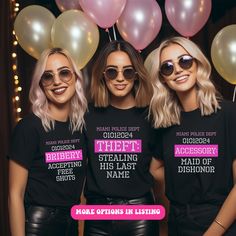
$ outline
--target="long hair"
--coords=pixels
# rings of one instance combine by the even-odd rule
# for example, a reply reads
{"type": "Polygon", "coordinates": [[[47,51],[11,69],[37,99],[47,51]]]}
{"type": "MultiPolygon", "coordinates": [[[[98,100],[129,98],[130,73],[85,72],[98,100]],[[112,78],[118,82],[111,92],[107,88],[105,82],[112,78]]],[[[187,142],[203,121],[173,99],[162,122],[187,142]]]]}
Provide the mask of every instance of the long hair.
{"type": "Polygon", "coordinates": [[[71,100],[69,117],[70,123],[70,130],[73,132],[78,130],[82,131],[83,127],[85,124],[84,118],[84,114],[87,108],[87,102],[84,93],[82,83],[82,75],[69,53],[65,50],[60,48],[53,48],[44,50],[36,64],[33,76],[29,94],[29,98],[32,105],[32,112],[41,119],[42,124],[46,132],[51,131],[49,130],[54,129],[55,125],[55,121],[49,115],[48,100],[40,84],[41,77],[44,72],[48,58],[51,55],[56,54],[60,54],[66,57],[70,63],[72,67],[76,77],[75,89],[76,91],[74,95],[71,100]]]}
{"type": "Polygon", "coordinates": [[[210,79],[211,71],[211,66],[209,62],[197,45],[188,39],[181,37],[173,37],[162,42],[155,52],[152,61],[150,68],[150,74],[154,92],[153,96],[151,100],[149,112],[149,118],[153,118],[154,127],[168,127],[174,125],[180,124],[180,117],[182,108],[179,100],[174,90],[170,89],[161,76],[159,72],[160,64],[160,56],[163,49],[173,44],[178,44],[188,52],[195,60],[197,64],[197,80],[196,84],[197,94],[197,100],[202,116],[209,115],[217,111],[220,107],[219,103],[221,96],[217,91],[210,79]]]}
{"type": "Polygon", "coordinates": [[[122,51],[126,53],[129,57],[133,66],[137,73],[137,78],[135,81],[133,91],[134,93],[135,103],[137,107],[144,107],[149,105],[152,94],[152,88],[149,76],[144,66],[142,57],[136,49],[132,45],[125,41],[112,41],[105,46],[101,51],[94,65],[92,73],[91,90],[91,98],[94,103],[95,107],[106,107],[110,104],[109,97],[109,92],[105,82],[103,73],[106,67],[107,59],[109,55],[113,52],[118,51],[122,51]]]}

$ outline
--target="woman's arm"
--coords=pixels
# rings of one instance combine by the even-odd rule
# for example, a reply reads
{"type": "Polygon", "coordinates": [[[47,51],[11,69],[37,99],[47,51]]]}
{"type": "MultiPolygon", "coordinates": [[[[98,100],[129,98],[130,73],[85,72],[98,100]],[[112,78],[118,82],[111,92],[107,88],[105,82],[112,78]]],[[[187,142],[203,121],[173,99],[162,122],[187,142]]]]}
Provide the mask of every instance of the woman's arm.
{"type": "Polygon", "coordinates": [[[227,230],[230,226],[236,219],[236,171],[236,159],[233,163],[233,170],[234,182],[234,186],[230,192],[228,196],[224,202],[220,210],[215,219],[210,226],[203,236],[222,236],[227,230]]]}
{"type": "Polygon", "coordinates": [[[165,210],[166,210],[166,214],[165,218],[161,221],[160,222],[160,236],[167,236],[168,234],[168,228],[167,223],[169,208],[169,202],[165,194],[165,189],[164,172],[164,168],[163,161],[152,158],[151,164],[150,167],[150,172],[153,176],[156,181],[154,188],[154,192],[157,199],[158,199],[158,203],[159,203],[164,206],[165,210]]]}
{"type": "Polygon", "coordinates": [[[236,185],[234,185],[234,186],[230,193],[226,199],[219,212],[216,217],[215,222],[214,220],[208,229],[205,233],[204,236],[222,236],[225,232],[236,219],[236,185]]]}
{"type": "Polygon", "coordinates": [[[10,160],[9,163],[9,197],[8,199],[9,207],[10,227],[12,236],[24,236],[25,234],[25,218],[24,201],[24,197],[28,176],[28,170],[15,162],[15,161],[10,160]]]}

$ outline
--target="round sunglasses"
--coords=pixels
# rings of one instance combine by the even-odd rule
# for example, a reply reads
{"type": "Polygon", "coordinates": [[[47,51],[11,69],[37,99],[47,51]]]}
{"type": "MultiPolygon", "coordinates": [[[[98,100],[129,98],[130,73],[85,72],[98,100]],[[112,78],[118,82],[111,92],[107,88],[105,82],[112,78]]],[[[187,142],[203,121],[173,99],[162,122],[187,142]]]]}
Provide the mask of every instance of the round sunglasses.
{"type": "MultiPolygon", "coordinates": [[[[56,74],[55,74],[51,72],[45,71],[42,75],[40,81],[43,86],[51,86],[49,85],[53,84],[55,77],[56,74]]],[[[72,79],[73,73],[71,70],[67,69],[62,69],[57,73],[61,81],[66,83],[70,81],[72,79]]]]}
{"type": "MultiPolygon", "coordinates": [[[[192,67],[194,59],[192,56],[188,55],[182,55],[177,61],[178,65],[184,70],[189,69],[192,67]]],[[[165,61],[160,67],[160,71],[161,75],[166,76],[171,76],[174,71],[175,66],[174,65],[175,62],[173,61],[165,61]]]]}
{"type": "Polygon", "coordinates": [[[104,73],[105,78],[111,80],[115,80],[118,76],[119,72],[122,72],[123,77],[127,80],[129,80],[134,79],[134,78],[137,73],[134,69],[133,67],[126,67],[121,69],[123,70],[119,70],[116,68],[111,67],[107,67],[103,73],[104,73]]]}

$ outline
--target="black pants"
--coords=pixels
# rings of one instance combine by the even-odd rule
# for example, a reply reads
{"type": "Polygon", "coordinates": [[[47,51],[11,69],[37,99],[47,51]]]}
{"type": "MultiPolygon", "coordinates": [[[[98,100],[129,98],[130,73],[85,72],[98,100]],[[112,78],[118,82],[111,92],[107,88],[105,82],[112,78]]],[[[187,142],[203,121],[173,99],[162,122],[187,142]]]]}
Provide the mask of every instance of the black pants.
{"type": "Polygon", "coordinates": [[[26,236],[78,236],[78,222],[72,219],[70,215],[70,208],[64,209],[66,208],[55,208],[29,205],[25,207],[25,216],[26,220],[25,225],[26,236]]]}
{"type": "MultiPolygon", "coordinates": [[[[220,208],[219,206],[214,205],[210,204],[188,205],[180,206],[171,204],[170,209],[168,221],[168,236],[202,236],[214,220],[220,208]]],[[[236,222],[223,234],[226,236],[236,236],[236,222]]]]}
{"type": "MultiPolygon", "coordinates": [[[[158,221],[136,220],[101,220],[93,221],[95,220],[88,221],[88,219],[85,223],[85,227],[84,236],[159,236],[158,221]]],[[[141,198],[132,199],[102,198],[87,198],[87,204],[92,205],[138,205],[143,204],[145,205],[154,204],[154,200],[152,194],[150,193],[141,198]]]]}

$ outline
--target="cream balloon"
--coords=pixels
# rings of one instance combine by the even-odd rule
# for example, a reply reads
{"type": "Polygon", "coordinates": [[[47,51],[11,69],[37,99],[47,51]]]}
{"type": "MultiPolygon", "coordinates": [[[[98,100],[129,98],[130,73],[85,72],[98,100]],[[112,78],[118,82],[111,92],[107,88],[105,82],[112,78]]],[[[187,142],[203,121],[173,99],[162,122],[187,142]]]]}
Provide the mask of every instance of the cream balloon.
{"type": "Polygon", "coordinates": [[[57,6],[61,12],[65,12],[64,11],[73,9],[76,10],[81,10],[80,3],[79,5],[79,0],[55,0],[57,6]]]}
{"type": "Polygon", "coordinates": [[[51,28],[54,22],[55,18],[53,14],[47,9],[41,6],[35,5],[31,5],[24,8],[18,14],[14,23],[14,30],[18,41],[21,47],[29,54],[35,58],[38,59],[43,50],[51,47],[51,28]]]}
{"type": "Polygon", "coordinates": [[[77,10],[69,10],[62,13],[55,21],[53,25],[51,34],[52,36],[52,43],[54,47],[59,47],[67,49],[70,53],[78,65],[79,69],[82,69],[88,62],[94,54],[97,48],[99,41],[99,33],[98,28],[96,24],[92,22],[92,20],[81,11],[77,10]]]}
{"type": "Polygon", "coordinates": [[[214,65],[219,74],[227,81],[232,84],[236,85],[236,24],[234,24],[225,27],[218,32],[213,41],[211,47],[211,57],[214,65]]]}

